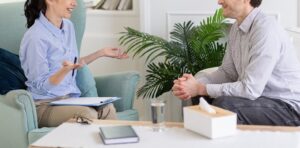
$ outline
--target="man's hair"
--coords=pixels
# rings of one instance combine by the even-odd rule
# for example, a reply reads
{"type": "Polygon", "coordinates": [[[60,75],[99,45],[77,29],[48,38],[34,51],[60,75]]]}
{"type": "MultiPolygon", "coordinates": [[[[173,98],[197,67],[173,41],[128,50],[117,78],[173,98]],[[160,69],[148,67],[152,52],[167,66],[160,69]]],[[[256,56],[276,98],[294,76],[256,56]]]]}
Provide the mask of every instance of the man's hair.
{"type": "Polygon", "coordinates": [[[263,0],[251,0],[250,2],[251,6],[255,7],[259,7],[262,1],[263,0]]]}

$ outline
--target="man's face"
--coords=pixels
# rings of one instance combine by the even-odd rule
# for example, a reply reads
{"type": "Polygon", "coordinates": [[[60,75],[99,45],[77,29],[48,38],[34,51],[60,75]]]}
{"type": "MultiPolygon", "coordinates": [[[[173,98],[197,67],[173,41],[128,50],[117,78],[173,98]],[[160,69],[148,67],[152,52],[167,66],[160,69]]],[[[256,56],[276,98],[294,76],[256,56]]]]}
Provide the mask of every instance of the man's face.
{"type": "Polygon", "coordinates": [[[223,13],[224,17],[228,18],[237,19],[237,16],[238,18],[241,13],[242,15],[245,10],[246,6],[250,5],[250,0],[218,0],[218,4],[222,6],[223,10],[223,13]]]}

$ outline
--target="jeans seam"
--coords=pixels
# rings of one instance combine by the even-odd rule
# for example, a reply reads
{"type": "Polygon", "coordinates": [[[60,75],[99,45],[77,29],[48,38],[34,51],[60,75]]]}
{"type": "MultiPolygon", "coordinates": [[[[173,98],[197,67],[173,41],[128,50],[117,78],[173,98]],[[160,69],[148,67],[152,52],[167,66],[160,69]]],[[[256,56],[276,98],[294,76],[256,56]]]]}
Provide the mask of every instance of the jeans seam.
{"type": "MultiPolygon", "coordinates": [[[[289,108],[287,107],[275,107],[261,106],[231,106],[234,108],[253,108],[257,107],[264,108],[269,108],[280,109],[284,109],[289,110],[289,108]]],[[[230,106],[229,108],[231,108],[230,106]]]]}

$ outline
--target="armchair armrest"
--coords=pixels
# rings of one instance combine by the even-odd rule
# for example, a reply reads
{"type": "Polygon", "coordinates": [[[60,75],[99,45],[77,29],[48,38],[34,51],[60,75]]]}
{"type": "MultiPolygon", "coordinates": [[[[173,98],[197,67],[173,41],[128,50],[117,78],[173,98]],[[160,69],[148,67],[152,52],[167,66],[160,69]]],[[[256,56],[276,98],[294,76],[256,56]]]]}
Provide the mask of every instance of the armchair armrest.
{"type": "Polygon", "coordinates": [[[130,71],[128,72],[122,72],[108,75],[100,76],[95,77],[97,91],[99,96],[112,96],[121,97],[121,99],[113,103],[116,109],[118,113],[126,110],[132,109],[133,105],[133,101],[134,101],[137,84],[140,78],[139,73],[134,71],[130,71]]]}
{"type": "Polygon", "coordinates": [[[28,132],[38,127],[37,120],[36,110],[34,102],[31,96],[27,91],[23,90],[14,90],[9,92],[5,95],[0,95],[0,115],[1,121],[0,132],[1,130],[0,136],[0,140],[1,146],[6,147],[23,147],[28,145],[28,132]]]}

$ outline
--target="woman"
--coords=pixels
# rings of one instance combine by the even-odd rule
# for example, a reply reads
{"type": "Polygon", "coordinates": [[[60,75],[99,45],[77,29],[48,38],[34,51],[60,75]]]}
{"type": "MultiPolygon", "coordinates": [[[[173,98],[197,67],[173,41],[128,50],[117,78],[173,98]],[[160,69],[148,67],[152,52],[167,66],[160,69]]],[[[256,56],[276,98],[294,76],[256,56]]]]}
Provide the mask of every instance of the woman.
{"type": "Polygon", "coordinates": [[[110,104],[101,109],[97,109],[81,106],[49,106],[48,103],[54,100],[62,99],[68,97],[80,97],[81,93],[76,84],[75,78],[76,74],[76,69],[80,68],[86,64],[88,64],[101,57],[109,57],[121,59],[128,58],[127,54],[121,52],[121,50],[117,48],[105,48],[89,55],[81,58],[77,61],[78,54],[74,29],[72,22],[68,20],[71,16],[73,10],[77,5],[76,0],[27,0],[24,5],[28,29],[23,38],[20,49],[20,54],[21,65],[27,78],[26,84],[34,99],[36,104],[39,124],[40,127],[47,126],[49,127],[58,125],[76,115],[84,116],[90,118],[107,119],[116,119],[116,114],[115,109],[112,104],[110,104]]]}

